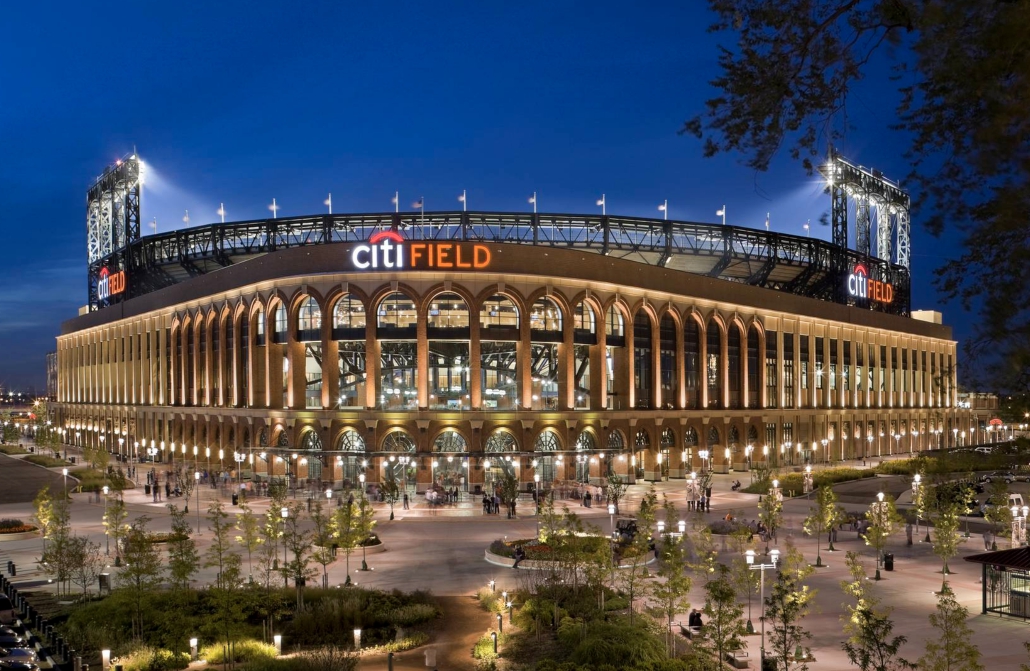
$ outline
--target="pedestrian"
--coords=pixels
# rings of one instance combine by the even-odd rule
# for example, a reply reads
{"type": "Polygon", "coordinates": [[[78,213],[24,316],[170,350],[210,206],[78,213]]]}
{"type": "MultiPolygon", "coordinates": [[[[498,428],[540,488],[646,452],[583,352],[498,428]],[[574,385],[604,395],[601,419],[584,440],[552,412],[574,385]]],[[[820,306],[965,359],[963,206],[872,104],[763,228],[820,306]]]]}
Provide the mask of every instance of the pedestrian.
{"type": "Polygon", "coordinates": [[[165,499],[170,498],[171,490],[170,484],[168,480],[166,479],[164,487],[165,491],[165,499]]]}
{"type": "Polygon", "coordinates": [[[404,511],[409,509],[409,497],[407,493],[403,493],[403,507],[404,511]]]}
{"type": "Polygon", "coordinates": [[[709,496],[707,497],[706,498],[706,512],[710,512],[711,502],[711,497],[709,496]]]}
{"type": "Polygon", "coordinates": [[[705,510],[706,498],[704,494],[702,494],[699,500],[699,512],[705,512],[705,510]]]}
{"type": "Polygon", "coordinates": [[[983,532],[982,536],[985,550],[991,550],[990,534],[990,530],[983,532]]]}

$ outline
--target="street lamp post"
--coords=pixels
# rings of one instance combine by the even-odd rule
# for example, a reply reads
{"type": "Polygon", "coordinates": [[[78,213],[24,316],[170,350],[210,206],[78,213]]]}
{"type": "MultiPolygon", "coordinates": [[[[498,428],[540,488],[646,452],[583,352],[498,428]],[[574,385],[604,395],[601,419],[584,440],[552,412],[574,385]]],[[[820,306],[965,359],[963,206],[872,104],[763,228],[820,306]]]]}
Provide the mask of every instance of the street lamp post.
{"type": "Polygon", "coordinates": [[[65,498],[67,498],[67,479],[69,471],[67,467],[62,469],[63,480],[64,494],[65,498]]]}
{"type": "Polygon", "coordinates": [[[919,435],[919,430],[912,430],[910,433],[910,455],[912,455],[916,446],[915,444],[919,435]]]}
{"type": "Polygon", "coordinates": [[[827,450],[827,446],[829,442],[828,438],[824,438],[820,441],[824,451],[824,462],[829,463],[829,454],[827,450]]]}
{"type": "Polygon", "coordinates": [[[615,536],[614,527],[614,523],[615,505],[610,503],[608,506],[608,510],[610,517],[610,522],[611,536],[614,540],[615,536]]]}
{"type": "Polygon", "coordinates": [[[201,535],[200,508],[199,498],[200,494],[200,484],[201,474],[198,469],[194,474],[195,482],[195,487],[197,498],[196,509],[197,507],[197,534],[201,535]]]}
{"type": "MultiPolygon", "coordinates": [[[[755,551],[750,549],[745,552],[746,563],[751,571],[760,571],[760,603],[762,603],[764,609],[764,573],[766,569],[776,569],[779,557],[779,551],[775,548],[768,553],[771,563],[767,564],[765,563],[755,564],[755,551]]],[[[764,630],[765,616],[760,617],[761,625],[760,660],[759,668],[764,668],[764,630]]],[[[748,629],[753,632],[753,627],[749,614],[748,625],[748,629]]]]}
{"type": "Polygon", "coordinates": [[[536,537],[539,542],[540,536],[540,506],[539,493],[540,473],[534,473],[534,482],[535,504],[536,532],[536,537]]]}
{"type": "Polygon", "coordinates": [[[813,479],[810,465],[806,465],[805,470],[803,476],[803,494],[810,494],[813,490],[813,479]]]}
{"type": "MultiPolygon", "coordinates": [[[[913,492],[913,497],[916,498],[920,496],[923,485],[921,481],[921,475],[917,473],[914,475],[912,488],[913,492]]],[[[929,527],[927,524],[926,531],[926,536],[923,542],[930,543],[931,541],[929,531],[929,527]]],[[[918,507],[916,511],[917,517],[917,524],[916,533],[919,534],[919,527],[920,521],[919,510],[918,507]]],[[[922,490],[924,496],[926,490],[922,490]]],[[[923,505],[925,506],[925,501],[923,505]]]]}
{"type": "MultiPolygon", "coordinates": [[[[283,540],[284,556],[282,568],[283,567],[284,585],[288,582],[287,563],[287,544],[285,538],[285,528],[286,522],[289,516],[289,507],[283,506],[280,511],[281,517],[283,521],[283,540]]],[[[349,574],[348,579],[349,581],[349,574]]]]}
{"type": "MultiPolygon", "coordinates": [[[[873,512],[875,523],[879,529],[883,529],[885,509],[886,505],[883,492],[877,493],[877,501],[873,503],[871,507],[873,512]]],[[[880,568],[882,560],[882,550],[877,548],[877,561],[875,575],[875,580],[881,580],[881,575],[880,568]]]]}
{"type": "Polygon", "coordinates": [[[108,496],[109,492],[109,488],[106,484],[102,489],[105,499],[105,554],[109,557],[109,535],[110,525],[108,504],[109,500],[108,496]]]}

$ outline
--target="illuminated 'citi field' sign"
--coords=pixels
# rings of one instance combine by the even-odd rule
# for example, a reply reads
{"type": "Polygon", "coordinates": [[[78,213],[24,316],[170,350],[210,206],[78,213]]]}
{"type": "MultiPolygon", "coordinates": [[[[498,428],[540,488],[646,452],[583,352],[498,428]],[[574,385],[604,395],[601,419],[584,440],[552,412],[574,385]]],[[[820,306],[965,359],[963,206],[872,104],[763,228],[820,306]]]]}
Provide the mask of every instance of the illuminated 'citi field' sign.
{"type": "Polygon", "coordinates": [[[351,252],[351,261],[354,267],[361,270],[372,269],[408,269],[419,270],[434,269],[483,269],[489,267],[491,260],[491,252],[485,245],[456,242],[407,242],[397,231],[380,231],[371,236],[368,243],[355,246],[351,252]]]}
{"type": "Polygon", "coordinates": [[[124,292],[126,285],[126,277],[124,271],[120,271],[114,274],[110,274],[110,271],[105,267],[100,270],[97,285],[97,297],[98,301],[106,301],[112,296],[124,292]]]}
{"type": "Polygon", "coordinates": [[[869,278],[868,270],[861,264],[857,264],[852,273],[847,276],[847,288],[850,295],[857,298],[867,299],[883,303],[891,303],[893,299],[893,285],[869,278]]]}

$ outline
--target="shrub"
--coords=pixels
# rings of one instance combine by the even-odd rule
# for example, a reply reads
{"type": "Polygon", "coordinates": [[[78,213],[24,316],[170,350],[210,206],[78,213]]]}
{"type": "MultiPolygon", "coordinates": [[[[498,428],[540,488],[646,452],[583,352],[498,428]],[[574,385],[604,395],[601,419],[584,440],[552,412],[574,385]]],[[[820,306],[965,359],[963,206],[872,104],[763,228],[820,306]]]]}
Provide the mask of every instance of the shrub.
{"type": "Polygon", "coordinates": [[[593,668],[599,668],[616,660],[633,660],[635,668],[655,668],[666,659],[666,645],[664,640],[640,621],[631,626],[626,620],[593,621],[584,625],[581,621],[566,617],[559,626],[558,637],[561,644],[571,651],[570,661],[593,668]]]}
{"type": "Polygon", "coordinates": [[[424,632],[414,632],[414,633],[399,640],[375,646],[363,647],[362,652],[366,654],[384,654],[390,652],[396,653],[410,650],[425,644],[429,641],[429,634],[424,632]]]}
{"type": "Polygon", "coordinates": [[[0,520],[0,531],[3,531],[21,527],[26,526],[23,520],[14,518],[5,518],[0,520]]]}
{"type": "Polygon", "coordinates": [[[190,657],[188,653],[174,653],[170,650],[154,648],[147,646],[142,646],[119,658],[118,663],[124,671],[176,671],[187,668],[190,663],[190,657]]]}
{"type": "Polygon", "coordinates": [[[492,613],[501,613],[503,609],[501,602],[501,595],[487,587],[478,589],[477,598],[482,608],[492,613]]]}
{"type": "Polygon", "coordinates": [[[0,445],[0,453],[10,455],[14,455],[27,454],[27,451],[18,445],[8,445],[0,445]]]}
{"type": "MultiPolygon", "coordinates": [[[[256,640],[251,639],[234,642],[231,652],[232,662],[245,662],[261,658],[270,659],[279,656],[275,645],[266,644],[256,640]]],[[[226,656],[227,650],[222,642],[204,646],[200,652],[200,657],[210,665],[217,665],[224,664],[229,661],[226,656]]]]}
{"type": "Polygon", "coordinates": [[[38,465],[49,468],[63,466],[67,466],[68,462],[62,459],[59,459],[43,455],[31,455],[23,459],[25,461],[38,465]]]}
{"type": "MultiPolygon", "coordinates": [[[[848,467],[832,467],[813,471],[813,487],[817,488],[824,485],[830,485],[842,482],[874,477],[876,473],[875,469],[859,469],[848,467]]],[[[804,477],[802,472],[791,472],[775,475],[772,479],[778,479],[781,490],[785,496],[802,495],[804,488],[804,477]]],[[[753,483],[742,490],[748,493],[767,495],[771,488],[771,480],[764,480],[753,483]]]]}
{"type": "MultiPolygon", "coordinates": [[[[477,660],[488,661],[496,660],[500,655],[493,652],[493,637],[489,634],[482,636],[474,645],[473,650],[473,658],[477,660]]],[[[507,635],[502,633],[497,633],[498,650],[506,643],[507,635]]]]}
{"type": "Polygon", "coordinates": [[[436,607],[428,604],[409,604],[396,609],[390,614],[390,619],[393,625],[400,627],[408,627],[427,622],[433,619],[438,615],[438,611],[436,607]]]}

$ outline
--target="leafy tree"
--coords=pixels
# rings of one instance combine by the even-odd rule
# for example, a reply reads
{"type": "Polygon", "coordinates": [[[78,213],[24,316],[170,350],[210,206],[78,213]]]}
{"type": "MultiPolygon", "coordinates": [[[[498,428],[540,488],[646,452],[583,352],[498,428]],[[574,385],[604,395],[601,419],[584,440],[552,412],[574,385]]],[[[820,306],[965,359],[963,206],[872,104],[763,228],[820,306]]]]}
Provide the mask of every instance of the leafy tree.
{"type": "Polygon", "coordinates": [[[1011,529],[1012,519],[1011,509],[1008,505],[1009,485],[1002,479],[995,479],[986,487],[986,503],[984,507],[984,517],[986,522],[991,525],[992,529],[996,534],[1011,529]]]}
{"type": "Polygon", "coordinates": [[[608,474],[606,481],[606,495],[608,503],[614,505],[616,514],[619,514],[619,504],[626,492],[628,486],[621,476],[613,472],[608,474]]]}
{"type": "MultiPolygon", "coordinates": [[[[816,566],[821,568],[821,538],[823,533],[831,532],[844,520],[845,512],[837,503],[838,499],[831,486],[823,485],[816,490],[816,507],[810,510],[810,515],[805,519],[803,528],[805,532],[817,538],[817,557],[816,566]]],[[[833,552],[832,535],[828,549],[833,552]]]]}
{"type": "Polygon", "coordinates": [[[941,502],[932,513],[932,520],[934,525],[933,542],[933,551],[942,561],[943,589],[947,584],[947,577],[949,573],[948,560],[957,554],[959,539],[959,504],[954,501],[941,502]]]}
{"type": "MultiPolygon", "coordinates": [[[[692,583],[690,576],[686,573],[687,563],[683,537],[674,539],[668,535],[663,541],[660,553],[657,575],[659,580],[654,583],[651,593],[652,598],[659,606],[667,621],[666,637],[670,656],[674,656],[675,647],[672,631],[673,621],[677,614],[689,608],[688,598],[692,583]]],[[[675,516],[675,507],[666,497],[665,504],[667,525],[675,516]]]]}
{"type": "Polygon", "coordinates": [[[180,510],[175,504],[168,504],[171,520],[171,534],[167,545],[169,555],[167,568],[169,579],[173,586],[184,591],[189,589],[191,581],[196,574],[200,566],[200,556],[193,535],[193,528],[189,521],[185,510],[180,510]]]}
{"type": "Polygon", "coordinates": [[[251,583],[253,579],[253,552],[258,549],[266,540],[262,532],[260,520],[248,503],[244,501],[239,506],[241,511],[236,520],[236,529],[239,533],[235,540],[247,550],[248,558],[248,570],[251,583]]]}
{"type": "Polygon", "coordinates": [[[316,573],[309,568],[312,539],[311,534],[302,528],[302,517],[304,508],[299,502],[289,507],[289,515],[284,522],[283,544],[293,557],[283,568],[285,582],[287,577],[292,577],[295,583],[297,598],[297,607],[302,608],[304,603],[303,594],[304,586],[307,579],[312,577],[316,573]]]}
{"type": "Polygon", "coordinates": [[[98,577],[104,568],[104,560],[99,543],[92,542],[88,537],[72,536],[69,540],[66,551],[68,562],[71,568],[71,581],[81,588],[83,599],[87,598],[91,586],[97,584],[98,577]]]}
{"type": "Polygon", "coordinates": [[[358,514],[357,521],[358,531],[361,536],[362,560],[361,571],[368,571],[366,557],[366,547],[376,523],[374,519],[375,510],[370,501],[363,495],[358,502],[358,514]]]}
{"type": "Polygon", "coordinates": [[[50,492],[48,485],[44,485],[38,492],[33,501],[34,513],[34,519],[40,530],[43,542],[43,552],[46,553],[46,543],[51,529],[54,522],[54,499],[50,492]]]}
{"type": "Polygon", "coordinates": [[[765,617],[770,626],[771,632],[769,637],[772,653],[769,657],[775,659],[777,667],[783,671],[797,670],[804,671],[808,669],[807,661],[810,656],[810,650],[803,645],[812,635],[800,624],[808,613],[811,599],[806,586],[800,584],[793,573],[783,570],[778,575],[770,594],[765,601],[765,617]],[[799,648],[802,653],[801,658],[796,658],[796,652],[799,648]]]}
{"type": "Polygon", "coordinates": [[[763,496],[759,504],[759,520],[765,526],[767,535],[772,538],[778,543],[777,532],[782,526],[782,495],[777,497],[771,489],[769,493],[763,496]]]}
{"type": "Polygon", "coordinates": [[[730,576],[728,568],[720,564],[717,578],[708,582],[705,586],[705,603],[702,611],[708,618],[701,630],[700,645],[714,654],[715,658],[721,663],[728,654],[746,647],[745,638],[747,632],[742,618],[743,608],[737,601],[737,594],[730,576]]]}
{"type": "Polygon", "coordinates": [[[191,496],[198,482],[193,472],[186,470],[181,466],[177,466],[174,472],[175,481],[177,486],[182,493],[184,504],[184,512],[188,514],[191,496]]]}
{"type": "Polygon", "coordinates": [[[314,505],[311,516],[314,527],[312,534],[312,539],[314,548],[312,555],[316,562],[323,567],[322,588],[328,588],[327,566],[335,560],[334,536],[335,532],[332,513],[326,514],[321,501],[317,501],[314,505]]]}
{"type": "Polygon", "coordinates": [[[237,554],[234,550],[233,526],[229,514],[225,512],[224,505],[221,501],[215,501],[210,504],[207,515],[208,527],[212,533],[211,542],[205,553],[204,568],[217,568],[216,584],[220,589],[222,586],[222,575],[226,570],[231,562],[230,555],[237,554]]]}
{"type": "Polygon", "coordinates": [[[390,521],[394,520],[394,506],[402,498],[402,493],[400,485],[391,469],[380,485],[380,491],[384,500],[390,507],[390,521]]]}
{"type": "Polygon", "coordinates": [[[637,518],[638,532],[630,543],[629,550],[632,560],[629,567],[623,570],[621,576],[622,587],[628,592],[630,623],[634,621],[634,602],[637,597],[646,597],[645,581],[648,577],[644,563],[650,550],[651,532],[655,522],[657,503],[657,495],[653,484],[650,489],[642,498],[637,518]]]}
{"type": "Polygon", "coordinates": [[[9,444],[17,442],[21,436],[18,428],[14,421],[10,412],[4,412],[0,414],[0,426],[2,426],[2,442],[9,444]]]}
{"type": "Polygon", "coordinates": [[[53,503],[52,510],[52,519],[48,527],[49,543],[46,547],[41,558],[41,563],[47,567],[49,573],[53,574],[57,581],[59,595],[63,586],[67,590],[66,583],[69,579],[74,568],[68,552],[72,537],[70,513],[70,503],[67,499],[62,498],[53,503]]]}
{"type": "Polygon", "coordinates": [[[217,569],[216,583],[212,590],[213,599],[220,624],[220,633],[227,648],[232,647],[236,629],[243,618],[242,607],[239,591],[242,584],[241,557],[235,550],[233,531],[235,525],[220,500],[210,504],[207,515],[211,537],[211,542],[205,553],[204,567],[217,569]]]}
{"type": "MultiPolygon", "coordinates": [[[[887,495],[872,504],[866,514],[870,524],[864,536],[866,544],[873,548],[876,553],[878,567],[891,534],[902,524],[903,520],[897,510],[892,496],[887,495]]],[[[874,577],[880,580],[880,572],[878,568],[874,577]]]]}
{"type": "Polygon", "coordinates": [[[124,566],[118,575],[118,581],[129,593],[133,608],[132,624],[134,637],[141,639],[143,635],[145,603],[148,596],[161,582],[162,569],[160,557],[151,539],[148,529],[149,520],[148,516],[139,516],[129,527],[124,538],[124,547],[122,555],[125,561],[124,566]]]}
{"type": "Polygon", "coordinates": [[[557,512],[554,505],[553,492],[548,492],[544,496],[538,507],[537,514],[537,519],[539,531],[538,541],[542,543],[547,543],[558,536],[562,527],[563,521],[561,513],[557,512]]]}
{"type": "Polygon", "coordinates": [[[857,628],[856,611],[860,609],[874,609],[878,604],[880,600],[871,593],[871,586],[866,571],[861,562],[859,554],[853,551],[848,551],[845,556],[845,563],[850,575],[850,580],[841,581],[840,585],[844,594],[854,599],[854,604],[844,602],[845,614],[842,618],[844,622],[844,631],[853,638],[849,639],[856,642],[857,628]]]}
{"type": "Polygon", "coordinates": [[[519,493],[519,482],[517,476],[513,473],[506,472],[499,481],[499,496],[508,509],[508,518],[512,518],[512,508],[517,501],[519,493]]]}
{"type": "Polygon", "coordinates": [[[859,607],[854,610],[852,621],[854,629],[852,637],[840,644],[852,665],[863,671],[896,671],[915,668],[913,664],[899,656],[900,647],[907,642],[907,637],[901,635],[892,637],[893,627],[889,609],[881,611],[865,607],[859,607]]]}
{"type": "Polygon", "coordinates": [[[761,577],[758,571],[752,570],[744,557],[736,556],[731,560],[729,577],[732,581],[735,592],[738,596],[747,595],[747,633],[753,633],[752,606],[753,597],[759,595],[761,577]]]}
{"type": "Polygon", "coordinates": [[[691,569],[702,582],[706,583],[715,578],[715,574],[718,563],[718,552],[714,542],[711,530],[703,521],[703,517],[694,530],[692,560],[689,565],[691,569]]]}
{"type": "Polygon", "coordinates": [[[129,531],[129,527],[125,522],[128,516],[128,512],[122,499],[110,493],[106,498],[105,505],[105,512],[103,516],[103,523],[107,534],[116,547],[116,559],[121,557],[121,547],[124,539],[129,531]]]}
{"type": "Polygon", "coordinates": [[[929,616],[930,625],[936,630],[936,636],[928,637],[925,644],[925,653],[918,661],[918,669],[928,671],[981,671],[985,668],[980,661],[980,651],[973,642],[975,635],[967,622],[968,610],[959,604],[950,588],[946,586],[938,594],[937,610],[929,616]]]}
{"type": "Polygon", "coordinates": [[[936,283],[946,300],[958,297],[966,307],[977,303],[983,318],[975,320],[977,335],[973,348],[1000,355],[988,373],[1002,375],[1002,387],[1025,389],[1030,382],[1030,299],[1025,262],[1030,246],[1025,213],[1030,209],[1030,167],[1025,160],[1025,139],[1030,133],[1024,107],[1030,85],[1030,63],[1021,39],[1030,28],[1023,2],[955,3],[939,0],[921,2],[852,0],[813,3],[808,0],[709,0],[718,18],[711,30],[726,34],[719,54],[720,74],[711,82],[719,92],[706,103],[706,112],[687,121],[683,131],[704,138],[705,156],[727,151],[742,151],[748,166],[764,172],[782,146],[811,172],[813,158],[846,136],[850,126],[848,103],[851,87],[861,79],[878,88],[894,87],[900,95],[895,129],[905,134],[913,169],[904,181],[913,187],[926,227],[937,235],[950,223],[962,233],[962,255],[939,268],[936,283]],[[882,67],[885,58],[894,68],[882,67]]]}

